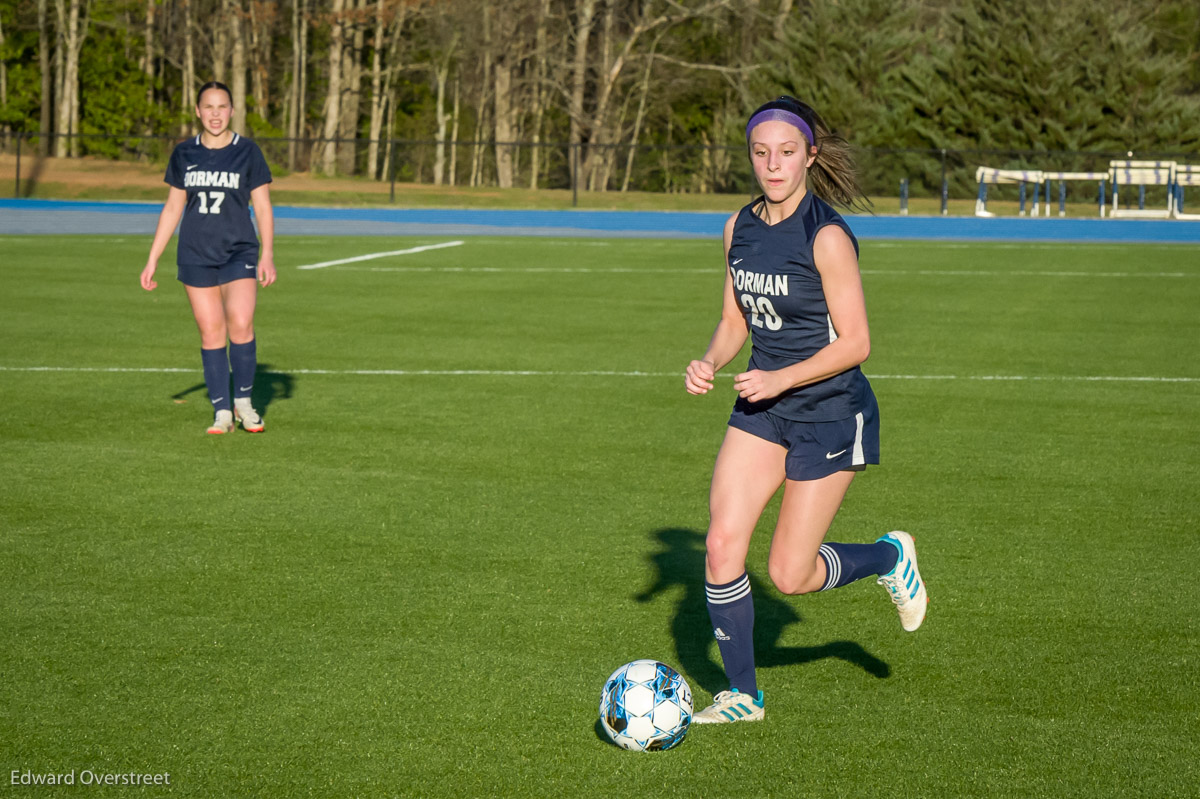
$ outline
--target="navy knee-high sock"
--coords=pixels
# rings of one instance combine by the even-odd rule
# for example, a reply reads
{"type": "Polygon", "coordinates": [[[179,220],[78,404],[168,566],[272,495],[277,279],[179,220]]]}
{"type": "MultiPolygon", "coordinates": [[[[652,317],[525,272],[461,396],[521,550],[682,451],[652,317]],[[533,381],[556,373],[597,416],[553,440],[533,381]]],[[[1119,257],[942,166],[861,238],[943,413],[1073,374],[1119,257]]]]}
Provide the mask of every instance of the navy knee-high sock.
{"type": "Polygon", "coordinates": [[[257,363],[256,350],[256,340],[252,339],[248,342],[240,344],[231,342],[229,349],[229,358],[232,369],[234,392],[234,397],[238,399],[251,396],[257,363]]]}
{"type": "Polygon", "coordinates": [[[820,590],[827,590],[845,585],[871,575],[886,574],[894,568],[898,558],[898,549],[886,540],[869,544],[824,543],[820,546],[818,554],[825,561],[827,572],[826,581],[820,590]]]}
{"type": "Polygon", "coordinates": [[[705,583],[707,605],[724,666],[731,688],[735,688],[741,693],[756,696],[757,692],[753,643],[754,609],[748,573],[743,573],[739,578],[726,584],[705,583]]]}
{"type": "Polygon", "coordinates": [[[202,349],[201,353],[204,377],[210,400],[215,411],[224,410],[231,410],[229,361],[226,350],[222,347],[218,349],[202,349]]]}

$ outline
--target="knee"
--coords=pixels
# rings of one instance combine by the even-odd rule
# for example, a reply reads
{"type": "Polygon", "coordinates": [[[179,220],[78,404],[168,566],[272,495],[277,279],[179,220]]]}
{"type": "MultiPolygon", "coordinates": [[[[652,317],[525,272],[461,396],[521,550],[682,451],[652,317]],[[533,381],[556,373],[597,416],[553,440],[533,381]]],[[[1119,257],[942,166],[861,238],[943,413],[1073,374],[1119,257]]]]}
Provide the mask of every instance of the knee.
{"type": "Polygon", "coordinates": [[[240,344],[247,343],[254,339],[253,324],[252,319],[242,319],[234,317],[229,319],[227,323],[228,329],[229,341],[240,344]]]}
{"type": "Polygon", "coordinates": [[[737,578],[745,568],[746,547],[741,537],[719,527],[710,527],[706,539],[706,562],[710,573],[717,578],[717,582],[725,582],[737,578]]]}
{"type": "Polygon", "coordinates": [[[226,344],[227,329],[223,323],[199,324],[199,331],[201,339],[201,345],[203,349],[213,349],[224,348],[226,344]]]}
{"type": "Polygon", "coordinates": [[[819,590],[821,586],[817,579],[817,570],[815,562],[806,564],[788,560],[784,558],[770,557],[768,564],[768,573],[773,583],[780,592],[789,595],[797,595],[809,593],[819,590]]]}

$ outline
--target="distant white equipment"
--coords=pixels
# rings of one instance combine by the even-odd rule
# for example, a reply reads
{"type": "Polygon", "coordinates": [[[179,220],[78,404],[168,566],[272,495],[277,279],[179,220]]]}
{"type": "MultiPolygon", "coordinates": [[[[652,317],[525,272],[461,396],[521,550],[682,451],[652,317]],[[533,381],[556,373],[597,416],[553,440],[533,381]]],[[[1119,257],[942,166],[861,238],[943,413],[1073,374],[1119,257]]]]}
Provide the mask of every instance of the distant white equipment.
{"type": "Polygon", "coordinates": [[[1177,163],[1173,161],[1114,160],[1109,163],[1112,182],[1112,217],[1157,218],[1169,218],[1175,215],[1176,190],[1175,181],[1177,163]],[[1152,209],[1145,208],[1145,191],[1147,186],[1162,186],[1166,188],[1166,203],[1164,208],[1152,209]],[[1122,208],[1120,204],[1121,187],[1131,188],[1138,186],[1138,197],[1136,207],[1122,208]]]}
{"type": "Polygon", "coordinates": [[[1034,188],[1032,216],[1038,216],[1039,200],[1038,189],[1043,179],[1043,173],[1039,170],[1005,170],[980,166],[976,173],[976,179],[979,186],[976,205],[975,216],[990,217],[995,214],[986,210],[988,185],[1011,184],[1019,184],[1020,215],[1025,216],[1027,185],[1032,184],[1034,188]]]}
{"type": "Polygon", "coordinates": [[[1050,216],[1050,197],[1052,181],[1059,181],[1059,203],[1058,216],[1066,216],[1066,182],[1071,181],[1098,181],[1098,201],[1099,213],[1101,217],[1106,216],[1105,186],[1110,177],[1109,173],[1103,172],[1061,172],[1043,171],[1043,177],[1045,184],[1045,215],[1050,216]]]}
{"type": "Polygon", "coordinates": [[[1178,219],[1193,220],[1200,220],[1200,213],[1184,213],[1184,188],[1200,186],[1200,165],[1176,164],[1175,170],[1174,217],[1178,219]]]}

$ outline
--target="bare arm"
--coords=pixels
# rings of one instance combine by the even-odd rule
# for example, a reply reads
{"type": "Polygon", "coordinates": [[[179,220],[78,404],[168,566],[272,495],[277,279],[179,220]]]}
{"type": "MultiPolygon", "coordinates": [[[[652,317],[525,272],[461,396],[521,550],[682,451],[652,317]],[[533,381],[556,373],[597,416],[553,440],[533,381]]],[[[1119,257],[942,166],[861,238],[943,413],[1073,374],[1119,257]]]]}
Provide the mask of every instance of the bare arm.
{"type": "Polygon", "coordinates": [[[157,287],[157,282],[153,279],[158,262],[177,226],[186,206],[187,196],[185,190],[174,187],[170,187],[166,201],[161,212],[147,262],[141,274],[140,281],[143,288],[149,291],[157,287]]]}
{"type": "Polygon", "coordinates": [[[736,376],[735,385],[742,397],[752,401],[758,401],[777,396],[789,389],[815,383],[846,371],[866,361],[870,353],[870,340],[868,322],[857,257],[852,242],[844,230],[834,225],[829,225],[820,230],[814,242],[814,261],[822,280],[822,286],[837,339],[824,347],[808,359],[773,372],[755,370],[736,376]]]}
{"type": "MultiPolygon", "coordinates": [[[[703,358],[690,362],[685,373],[685,388],[691,394],[704,394],[712,389],[716,372],[726,365],[740,352],[749,334],[745,316],[737,302],[732,277],[726,265],[721,316],[703,358]]],[[[736,214],[727,221],[724,231],[724,243],[725,263],[728,264],[728,256],[736,214]]]]}
{"type": "Polygon", "coordinates": [[[274,231],[274,219],[270,196],[269,184],[264,184],[251,191],[251,200],[256,218],[261,245],[258,267],[258,278],[262,286],[268,286],[276,280],[276,271],[273,259],[274,231]]]}

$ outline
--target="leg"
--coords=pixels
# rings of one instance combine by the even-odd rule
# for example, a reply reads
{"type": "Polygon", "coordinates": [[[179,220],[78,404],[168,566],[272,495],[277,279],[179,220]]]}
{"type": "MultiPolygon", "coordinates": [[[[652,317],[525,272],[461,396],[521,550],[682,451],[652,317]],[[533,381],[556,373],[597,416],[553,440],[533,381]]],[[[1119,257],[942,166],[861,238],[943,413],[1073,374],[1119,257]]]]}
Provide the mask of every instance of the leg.
{"type": "Polygon", "coordinates": [[[783,447],[736,428],[730,427],[717,457],[710,494],[710,522],[706,540],[706,579],[711,583],[727,583],[745,572],[745,561],[753,531],[764,508],[784,480],[784,463],[786,451],[783,447]]]}
{"type": "Polygon", "coordinates": [[[201,338],[201,355],[205,382],[216,417],[213,426],[209,428],[209,433],[223,433],[232,429],[232,422],[228,357],[226,351],[226,326],[220,287],[197,287],[184,284],[201,338]]]}
{"type": "Polygon", "coordinates": [[[232,280],[220,286],[220,292],[223,318],[228,329],[229,341],[235,344],[246,344],[254,339],[253,321],[256,305],[257,281],[252,278],[232,280]]]}
{"type": "Polygon", "coordinates": [[[257,364],[256,342],[254,338],[253,319],[256,304],[257,282],[252,279],[238,279],[225,284],[221,288],[230,341],[229,356],[233,374],[235,417],[247,432],[262,432],[264,428],[262,418],[253,408],[251,397],[257,364]]]}
{"type": "Polygon", "coordinates": [[[762,719],[761,695],[757,690],[753,644],[754,606],[745,561],[751,537],[762,510],[783,481],[784,447],[730,426],[715,465],[710,500],[711,519],[706,544],[706,591],[707,607],[731,689],[714,697],[714,704],[694,717],[699,724],[762,719]]]}
{"type": "Polygon", "coordinates": [[[184,285],[201,338],[201,348],[207,350],[224,349],[226,345],[227,329],[224,303],[221,286],[199,287],[184,285]]]}
{"type": "Polygon", "coordinates": [[[819,479],[802,481],[787,480],[778,524],[773,538],[768,564],[769,575],[781,592],[788,594],[800,594],[820,590],[826,579],[825,561],[818,555],[818,551],[855,474],[853,471],[839,471],[819,479]]]}

